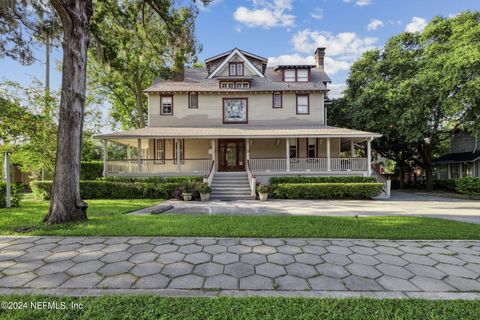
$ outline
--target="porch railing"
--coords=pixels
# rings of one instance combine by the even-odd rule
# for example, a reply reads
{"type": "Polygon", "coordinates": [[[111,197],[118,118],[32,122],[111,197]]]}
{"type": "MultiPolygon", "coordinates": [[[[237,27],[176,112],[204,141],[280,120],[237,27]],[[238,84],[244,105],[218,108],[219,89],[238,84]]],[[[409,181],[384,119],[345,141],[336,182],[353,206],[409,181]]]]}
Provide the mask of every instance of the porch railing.
{"type": "MultiPolygon", "coordinates": [[[[290,158],[290,172],[310,172],[308,171],[316,172],[341,171],[345,172],[352,171],[367,171],[367,158],[330,158],[330,171],[328,164],[328,158],[290,158]]],[[[287,168],[287,159],[283,158],[271,158],[267,159],[250,159],[250,164],[252,172],[284,172],[287,168]]]]}
{"type": "Polygon", "coordinates": [[[188,159],[180,160],[179,165],[176,159],[165,159],[161,160],[157,159],[141,159],[139,162],[138,159],[127,159],[125,160],[107,160],[107,174],[134,174],[143,173],[150,174],[173,173],[184,172],[182,173],[205,174],[209,173],[212,166],[212,159],[188,159]]]}

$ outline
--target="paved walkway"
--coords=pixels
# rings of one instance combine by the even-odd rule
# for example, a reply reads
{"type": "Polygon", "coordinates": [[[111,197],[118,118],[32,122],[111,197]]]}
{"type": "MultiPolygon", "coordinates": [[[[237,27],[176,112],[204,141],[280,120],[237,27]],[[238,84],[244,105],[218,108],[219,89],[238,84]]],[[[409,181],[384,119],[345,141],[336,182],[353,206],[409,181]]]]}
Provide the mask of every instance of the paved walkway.
{"type": "MultiPolygon", "coordinates": [[[[404,215],[441,218],[474,223],[480,223],[480,200],[473,200],[449,198],[403,192],[392,192],[392,199],[384,200],[270,200],[266,202],[262,202],[255,200],[244,200],[228,202],[222,201],[211,201],[203,203],[198,201],[190,202],[171,200],[165,202],[159,206],[171,205],[175,208],[165,212],[169,214],[223,214],[246,215],[306,215],[329,216],[352,216],[356,215],[371,216],[406,216],[404,215]]],[[[148,210],[142,210],[134,214],[148,214],[148,210]]]]}
{"type": "Polygon", "coordinates": [[[402,241],[303,239],[233,239],[211,238],[113,238],[1,237],[0,242],[0,293],[23,293],[27,292],[78,295],[91,295],[109,293],[151,293],[167,295],[267,295],[342,296],[407,297],[480,299],[480,241],[402,241]]]}

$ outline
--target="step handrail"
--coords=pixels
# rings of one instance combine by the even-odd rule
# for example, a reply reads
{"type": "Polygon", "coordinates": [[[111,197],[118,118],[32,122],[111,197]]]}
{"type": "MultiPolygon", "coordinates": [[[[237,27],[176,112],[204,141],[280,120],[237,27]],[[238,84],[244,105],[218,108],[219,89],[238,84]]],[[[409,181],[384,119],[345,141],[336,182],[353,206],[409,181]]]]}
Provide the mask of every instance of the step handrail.
{"type": "Polygon", "coordinates": [[[256,179],[255,175],[251,170],[250,164],[250,160],[249,158],[246,162],[246,168],[248,179],[249,184],[251,192],[251,196],[256,196],[256,179]]]}
{"type": "Polygon", "coordinates": [[[215,174],[215,164],[214,166],[215,161],[213,159],[211,165],[211,166],[209,171],[207,175],[205,176],[204,181],[206,183],[210,186],[211,186],[213,179],[213,178],[215,174]]]}

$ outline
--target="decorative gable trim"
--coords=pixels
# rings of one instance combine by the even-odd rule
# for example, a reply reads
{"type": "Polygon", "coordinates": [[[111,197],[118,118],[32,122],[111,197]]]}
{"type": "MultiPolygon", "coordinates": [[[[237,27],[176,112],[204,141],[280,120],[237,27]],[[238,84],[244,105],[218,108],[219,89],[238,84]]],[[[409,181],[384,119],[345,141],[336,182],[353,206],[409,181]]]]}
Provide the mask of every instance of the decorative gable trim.
{"type": "Polygon", "coordinates": [[[265,77],[258,68],[255,67],[245,56],[240,50],[236,49],[234,49],[224,60],[221,64],[217,66],[217,67],[208,77],[208,79],[212,79],[229,61],[236,53],[244,62],[244,66],[248,67],[251,71],[255,73],[259,76],[263,78],[265,77]]]}

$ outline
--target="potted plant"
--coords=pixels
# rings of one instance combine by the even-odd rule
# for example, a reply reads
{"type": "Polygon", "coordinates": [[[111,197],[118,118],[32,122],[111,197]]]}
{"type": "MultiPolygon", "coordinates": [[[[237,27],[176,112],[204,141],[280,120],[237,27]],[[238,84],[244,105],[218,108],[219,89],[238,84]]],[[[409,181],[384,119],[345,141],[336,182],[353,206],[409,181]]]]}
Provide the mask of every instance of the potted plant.
{"type": "Polygon", "coordinates": [[[184,201],[191,201],[193,193],[192,186],[190,183],[186,182],[183,186],[183,191],[182,196],[184,201]]]}
{"type": "Polygon", "coordinates": [[[259,196],[259,200],[262,201],[267,201],[268,198],[269,188],[267,185],[263,184],[259,184],[257,187],[257,189],[259,196]]]}
{"type": "Polygon", "coordinates": [[[210,196],[212,189],[207,183],[202,183],[198,189],[198,190],[200,194],[201,201],[204,202],[209,201],[210,196]]]}

